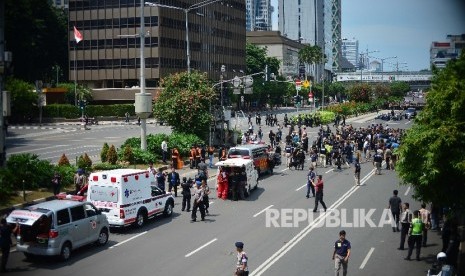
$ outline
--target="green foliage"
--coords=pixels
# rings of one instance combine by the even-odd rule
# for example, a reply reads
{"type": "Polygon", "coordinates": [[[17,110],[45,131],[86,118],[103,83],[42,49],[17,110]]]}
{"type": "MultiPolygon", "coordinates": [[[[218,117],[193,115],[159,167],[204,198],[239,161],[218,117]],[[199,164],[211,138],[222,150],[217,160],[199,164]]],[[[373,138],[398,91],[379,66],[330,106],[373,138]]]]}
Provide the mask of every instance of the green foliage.
{"type": "Polygon", "coordinates": [[[48,161],[44,160],[39,160],[38,155],[27,153],[23,153],[25,154],[11,155],[7,162],[8,176],[8,180],[11,184],[14,190],[22,190],[22,181],[25,180],[25,189],[29,190],[32,189],[41,188],[39,187],[49,188],[51,179],[53,175],[54,170],[54,166],[48,161]]]}
{"type": "Polygon", "coordinates": [[[67,165],[63,166],[56,166],[54,170],[54,171],[58,171],[62,178],[62,187],[71,186],[74,182],[74,175],[77,170],[78,169],[74,166],[70,165],[67,165]]]}
{"type": "Polygon", "coordinates": [[[64,73],[63,79],[68,79],[67,73],[69,68],[68,57],[68,38],[69,40],[67,15],[64,10],[55,8],[51,5],[51,1],[4,1],[5,21],[5,50],[13,52],[13,64],[15,77],[31,82],[38,80],[49,82],[55,76],[52,72],[52,68],[56,63],[63,69],[64,73]]]}
{"type": "Polygon", "coordinates": [[[290,120],[293,124],[297,125],[299,115],[302,120],[302,123],[305,118],[314,118],[318,117],[320,120],[321,124],[328,124],[334,121],[335,117],[335,113],[331,111],[319,111],[317,112],[300,114],[295,116],[290,116],[290,120]]]}
{"type": "Polygon", "coordinates": [[[196,134],[206,138],[208,134],[210,123],[213,118],[209,111],[210,105],[217,97],[211,85],[208,81],[206,75],[199,72],[194,71],[189,74],[186,72],[174,74],[163,79],[161,83],[163,89],[160,93],[158,98],[155,102],[153,115],[160,120],[168,123],[174,131],[196,134]]]}
{"type": "Polygon", "coordinates": [[[95,164],[93,167],[94,172],[96,170],[104,171],[102,170],[111,170],[123,168],[125,167],[120,164],[110,164],[106,162],[102,162],[104,163],[95,164]]]}
{"type": "Polygon", "coordinates": [[[177,148],[180,154],[180,155],[185,157],[188,156],[188,153],[190,149],[193,144],[204,144],[204,142],[197,136],[193,134],[178,133],[174,133],[169,136],[167,140],[168,146],[171,149],[175,147],[177,148]]]}
{"type": "Polygon", "coordinates": [[[89,102],[92,100],[92,93],[91,91],[88,87],[78,84],[75,89],[75,84],[73,83],[59,83],[58,87],[63,88],[64,88],[68,91],[65,94],[65,101],[66,103],[74,106],[76,100],[83,99],[89,102]]]}
{"type": "Polygon", "coordinates": [[[84,153],[84,155],[81,155],[78,159],[77,164],[78,168],[82,168],[83,169],[87,172],[90,171],[90,170],[92,166],[92,162],[87,153],[84,153]]]}
{"type": "Polygon", "coordinates": [[[10,91],[11,95],[11,117],[10,121],[15,122],[21,121],[26,121],[30,118],[32,118],[38,114],[37,103],[38,99],[38,95],[35,91],[33,85],[24,81],[17,79],[11,78],[7,78],[5,88],[5,90],[10,91]]]}
{"type": "MultiPolygon", "coordinates": [[[[273,57],[267,57],[267,47],[261,47],[247,42],[246,47],[246,62],[247,68],[246,73],[249,74],[264,72],[266,65],[268,65],[268,69],[270,73],[274,73],[277,77],[279,70],[280,62],[277,58],[273,57]]],[[[262,79],[262,76],[257,77],[262,79]]],[[[259,82],[263,84],[263,81],[259,82]]]]}
{"type": "MultiPolygon", "coordinates": [[[[104,105],[92,105],[91,103],[86,106],[86,113],[89,117],[104,116],[113,116],[124,117],[125,112],[129,112],[130,114],[134,114],[135,110],[133,104],[126,104],[104,105]]],[[[71,118],[77,118],[81,116],[81,109],[73,104],[51,104],[43,107],[44,117],[62,117],[70,119],[71,118]]]]}
{"type": "Polygon", "coordinates": [[[69,104],[49,104],[51,105],[44,106],[43,109],[43,117],[54,118],[65,118],[69,119],[73,118],[77,118],[81,116],[81,110],[77,107],[73,105],[69,104]]]}
{"type": "Polygon", "coordinates": [[[312,46],[310,45],[305,45],[304,48],[300,49],[298,53],[299,61],[304,63],[311,64],[316,64],[321,63],[324,59],[324,54],[321,48],[317,45],[312,46]]]}
{"type": "Polygon", "coordinates": [[[122,160],[125,161],[129,162],[129,164],[133,163],[134,155],[132,149],[129,145],[126,145],[124,149],[123,156],[122,160]]]}
{"type": "Polygon", "coordinates": [[[14,190],[13,184],[10,180],[10,177],[11,173],[8,169],[2,168],[0,168],[0,203],[6,202],[8,199],[12,194],[14,190]]]}
{"type": "Polygon", "coordinates": [[[102,149],[100,153],[100,158],[102,163],[107,161],[107,156],[109,148],[109,147],[108,143],[104,142],[102,149]]]}
{"type": "Polygon", "coordinates": [[[407,82],[395,81],[390,84],[391,96],[394,97],[405,97],[408,91],[409,92],[411,90],[410,86],[407,82]]]}
{"type": "Polygon", "coordinates": [[[111,145],[108,151],[107,156],[107,162],[110,164],[115,165],[118,159],[118,158],[115,147],[114,145],[111,145]]]}
{"type": "Polygon", "coordinates": [[[388,99],[390,96],[391,95],[391,91],[390,86],[388,86],[384,84],[377,84],[371,87],[374,95],[374,98],[379,99],[388,99]]]}
{"type": "Polygon", "coordinates": [[[438,206],[447,206],[455,210],[462,210],[465,206],[465,156],[463,152],[465,145],[465,78],[465,53],[462,53],[459,59],[450,62],[443,70],[434,72],[431,89],[426,98],[427,104],[422,112],[417,117],[413,126],[407,133],[399,149],[400,159],[396,169],[404,182],[414,187],[415,196],[419,201],[432,202],[438,206]]]}
{"type": "Polygon", "coordinates": [[[325,94],[327,90],[328,92],[327,91],[328,95],[332,96],[342,97],[346,95],[347,94],[346,87],[340,82],[333,82],[329,84],[328,89],[325,89],[325,94]]]}
{"type": "Polygon", "coordinates": [[[69,166],[70,164],[69,160],[65,154],[66,153],[63,153],[58,162],[58,166],[69,166]]]}

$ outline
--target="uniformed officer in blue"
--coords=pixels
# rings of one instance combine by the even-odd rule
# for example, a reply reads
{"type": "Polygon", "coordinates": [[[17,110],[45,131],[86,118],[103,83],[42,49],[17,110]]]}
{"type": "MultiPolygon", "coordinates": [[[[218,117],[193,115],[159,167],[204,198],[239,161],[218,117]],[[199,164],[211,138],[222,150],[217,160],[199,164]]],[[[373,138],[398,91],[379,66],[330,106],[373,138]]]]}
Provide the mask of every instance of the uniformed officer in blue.
{"type": "Polygon", "coordinates": [[[351,245],[349,241],[345,239],[346,233],[343,229],[339,233],[339,239],[335,242],[334,246],[334,250],[332,258],[335,262],[335,275],[337,276],[341,275],[339,273],[341,269],[341,265],[343,271],[342,275],[345,276],[347,275],[347,271],[349,256],[350,258],[351,245]]]}

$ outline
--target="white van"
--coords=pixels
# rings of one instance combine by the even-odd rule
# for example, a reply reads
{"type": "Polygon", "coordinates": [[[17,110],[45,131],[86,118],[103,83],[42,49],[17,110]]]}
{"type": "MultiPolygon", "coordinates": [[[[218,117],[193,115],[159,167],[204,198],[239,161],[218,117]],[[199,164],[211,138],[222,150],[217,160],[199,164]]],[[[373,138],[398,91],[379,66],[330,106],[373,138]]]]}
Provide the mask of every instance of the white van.
{"type": "Polygon", "coordinates": [[[254,165],[253,160],[249,159],[235,158],[231,158],[233,159],[229,159],[222,161],[218,162],[215,164],[218,168],[217,175],[221,174],[221,170],[226,171],[230,175],[232,171],[237,171],[242,172],[242,170],[245,170],[247,179],[246,180],[246,191],[249,196],[251,190],[257,188],[258,184],[258,172],[254,165]]]}
{"type": "Polygon", "coordinates": [[[165,193],[154,185],[152,185],[153,177],[147,170],[127,169],[118,169],[116,170],[104,171],[92,173],[89,177],[87,200],[91,202],[105,214],[111,227],[121,227],[133,224],[137,227],[141,227],[147,219],[158,214],[163,214],[166,216],[171,216],[174,205],[174,197],[169,193],[165,193]]]}

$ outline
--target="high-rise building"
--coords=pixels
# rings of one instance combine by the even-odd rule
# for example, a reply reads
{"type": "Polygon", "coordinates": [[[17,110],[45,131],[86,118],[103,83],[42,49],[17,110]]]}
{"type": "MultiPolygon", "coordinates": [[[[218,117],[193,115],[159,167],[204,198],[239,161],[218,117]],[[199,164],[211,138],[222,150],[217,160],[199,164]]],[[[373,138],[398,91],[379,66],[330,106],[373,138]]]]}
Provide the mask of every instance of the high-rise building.
{"type": "Polygon", "coordinates": [[[342,20],[341,15],[341,0],[327,0],[331,2],[331,14],[330,18],[331,22],[331,41],[332,63],[332,70],[337,73],[341,68],[340,64],[341,58],[341,44],[342,40],[341,33],[341,24],[342,20]]]}
{"type": "Polygon", "coordinates": [[[246,27],[247,31],[259,31],[257,30],[266,31],[270,31],[272,28],[272,16],[273,8],[271,5],[271,0],[246,0],[246,27]]]}
{"type": "Polygon", "coordinates": [[[450,41],[441,42],[433,41],[430,47],[430,62],[432,68],[433,64],[436,68],[445,68],[447,63],[449,60],[457,58],[465,47],[465,33],[460,35],[447,35],[447,39],[450,41]]]}
{"type": "MultiPolygon", "coordinates": [[[[75,72],[78,83],[87,85],[91,88],[119,88],[139,86],[140,52],[140,0],[95,1],[69,0],[69,64],[70,78],[74,80],[75,72]],[[79,44],[74,43],[73,25],[82,33],[83,39],[79,44]]],[[[245,70],[245,52],[246,40],[244,0],[229,0],[204,6],[188,13],[190,56],[191,69],[205,72],[213,79],[219,79],[221,65],[225,65],[228,70],[245,70]]],[[[161,78],[169,74],[187,70],[186,39],[186,23],[185,14],[182,10],[170,8],[144,6],[145,42],[145,73],[147,87],[157,87],[161,78]]],[[[193,3],[189,0],[161,0],[157,3],[186,9],[193,3]]]]}
{"type": "Polygon", "coordinates": [[[355,39],[349,39],[346,38],[342,39],[341,53],[343,57],[347,59],[353,66],[358,67],[359,59],[359,41],[354,38],[355,39]]]}
{"type": "Polygon", "coordinates": [[[49,0],[52,5],[58,8],[68,9],[66,8],[68,8],[68,4],[69,0],[49,0]]]}

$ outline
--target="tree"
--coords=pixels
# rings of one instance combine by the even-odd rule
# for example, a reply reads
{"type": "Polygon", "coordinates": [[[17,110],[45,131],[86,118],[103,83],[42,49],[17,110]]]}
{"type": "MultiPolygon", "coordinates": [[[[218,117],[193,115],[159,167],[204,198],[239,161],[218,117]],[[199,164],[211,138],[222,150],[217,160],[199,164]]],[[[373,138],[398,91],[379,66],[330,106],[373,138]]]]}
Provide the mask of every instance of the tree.
{"type": "Polygon", "coordinates": [[[211,122],[213,118],[210,112],[210,107],[217,97],[210,83],[207,79],[206,75],[196,71],[192,71],[189,75],[187,72],[177,73],[162,79],[161,84],[163,88],[155,102],[153,113],[155,117],[161,121],[165,121],[172,127],[175,132],[178,132],[198,135],[206,140],[211,122]]]}
{"type": "Polygon", "coordinates": [[[5,89],[11,93],[11,121],[16,122],[21,122],[28,121],[34,117],[36,113],[37,109],[38,96],[33,85],[24,81],[18,79],[12,78],[8,78],[6,82],[5,89]]]}
{"type": "Polygon", "coordinates": [[[58,166],[69,166],[70,164],[69,160],[65,154],[63,153],[58,162],[58,166]]]}
{"type": "Polygon", "coordinates": [[[433,74],[431,89],[426,98],[427,103],[424,109],[418,116],[412,128],[408,130],[399,149],[400,160],[396,169],[404,183],[414,187],[414,195],[418,201],[432,202],[438,206],[450,207],[457,211],[463,210],[465,206],[465,156],[463,152],[465,145],[465,78],[465,52],[456,60],[450,61],[444,69],[433,74]]]}
{"type": "Polygon", "coordinates": [[[75,84],[73,83],[59,83],[58,87],[63,88],[64,88],[68,91],[65,94],[65,101],[70,104],[74,105],[75,103],[75,98],[77,97],[78,100],[82,99],[88,101],[86,102],[90,102],[92,99],[92,91],[88,87],[78,84],[76,87],[76,96],[75,94],[75,84]]]}
{"type": "Polygon", "coordinates": [[[328,91],[328,95],[329,95],[334,97],[335,96],[340,100],[343,98],[345,98],[347,93],[346,90],[345,86],[340,82],[333,82],[329,84],[328,88],[329,89],[324,91],[328,91]]]}
{"type": "Polygon", "coordinates": [[[356,84],[353,86],[349,88],[348,92],[350,100],[357,102],[369,102],[371,97],[372,89],[372,88],[369,84],[365,83],[360,83],[362,84],[356,84]]]}
{"type": "Polygon", "coordinates": [[[395,81],[390,84],[390,88],[391,92],[390,95],[394,97],[397,97],[402,98],[406,96],[407,92],[411,91],[410,90],[410,86],[407,82],[395,81]]]}
{"type": "Polygon", "coordinates": [[[390,86],[389,86],[382,84],[377,84],[373,86],[372,89],[374,96],[375,99],[387,99],[390,97],[391,93],[391,91],[390,86]]]}
{"type": "Polygon", "coordinates": [[[107,156],[107,162],[110,164],[115,165],[118,159],[117,153],[114,145],[111,145],[108,151],[107,156]]]}
{"type": "Polygon", "coordinates": [[[308,44],[303,47],[303,48],[299,50],[298,55],[299,61],[310,65],[318,64],[323,62],[325,58],[325,56],[321,48],[317,45],[312,46],[308,44]]]}
{"type": "Polygon", "coordinates": [[[52,1],[44,1],[38,0],[24,1],[6,0],[5,5],[5,50],[13,52],[13,73],[15,77],[27,81],[32,82],[36,80],[42,80],[45,82],[50,82],[54,75],[52,71],[52,67],[57,64],[62,68],[65,74],[63,78],[68,79],[66,67],[68,69],[68,24],[67,15],[64,10],[55,8],[49,3],[52,1]]]}
{"type": "Polygon", "coordinates": [[[130,165],[133,162],[134,156],[131,146],[128,143],[124,148],[123,157],[123,161],[127,161],[130,165]]]}
{"type": "Polygon", "coordinates": [[[100,156],[101,162],[107,162],[107,156],[109,148],[109,147],[108,143],[104,142],[102,149],[100,153],[100,156]]]}

